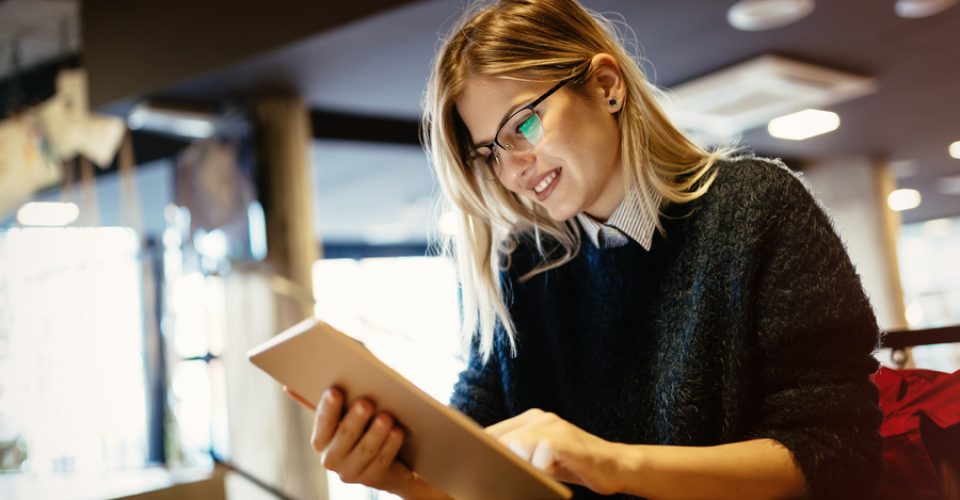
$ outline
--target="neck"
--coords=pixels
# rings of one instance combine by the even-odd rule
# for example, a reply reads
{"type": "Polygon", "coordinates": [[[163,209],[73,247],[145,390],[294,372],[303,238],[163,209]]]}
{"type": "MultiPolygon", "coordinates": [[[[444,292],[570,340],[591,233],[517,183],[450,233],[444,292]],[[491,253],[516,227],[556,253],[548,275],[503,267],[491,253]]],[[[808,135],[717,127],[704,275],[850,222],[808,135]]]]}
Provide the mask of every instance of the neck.
{"type": "Polygon", "coordinates": [[[585,213],[599,222],[605,222],[610,218],[617,207],[621,204],[625,197],[625,183],[622,175],[613,175],[609,183],[603,190],[591,206],[584,210],[585,213]]]}

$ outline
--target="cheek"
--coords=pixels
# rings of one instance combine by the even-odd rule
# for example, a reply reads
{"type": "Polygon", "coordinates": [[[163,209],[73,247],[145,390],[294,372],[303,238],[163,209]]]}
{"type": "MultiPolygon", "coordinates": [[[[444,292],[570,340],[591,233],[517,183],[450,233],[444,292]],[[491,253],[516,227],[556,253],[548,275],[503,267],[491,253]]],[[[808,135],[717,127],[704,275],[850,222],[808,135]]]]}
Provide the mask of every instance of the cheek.
{"type": "Polygon", "coordinates": [[[492,180],[487,182],[499,182],[499,185],[504,189],[518,196],[523,196],[525,191],[521,177],[519,175],[507,174],[503,174],[495,181],[492,180]]]}
{"type": "Polygon", "coordinates": [[[583,156],[583,146],[579,128],[575,119],[568,119],[554,125],[545,132],[542,146],[539,153],[539,163],[549,167],[560,165],[566,166],[580,164],[579,158],[583,156]]]}
{"type": "Polygon", "coordinates": [[[619,134],[616,124],[608,117],[591,115],[579,117],[555,129],[555,134],[546,136],[544,146],[541,152],[541,163],[571,167],[567,173],[571,177],[580,177],[582,182],[590,183],[595,180],[595,174],[604,173],[612,167],[618,154],[619,134]]]}
{"type": "Polygon", "coordinates": [[[562,156],[567,162],[571,158],[587,159],[587,163],[578,162],[580,168],[594,169],[599,164],[605,164],[619,142],[619,134],[615,117],[604,109],[592,106],[590,102],[584,102],[575,97],[569,100],[556,121],[545,125],[547,129],[545,139],[550,140],[550,147],[544,150],[562,156]]]}

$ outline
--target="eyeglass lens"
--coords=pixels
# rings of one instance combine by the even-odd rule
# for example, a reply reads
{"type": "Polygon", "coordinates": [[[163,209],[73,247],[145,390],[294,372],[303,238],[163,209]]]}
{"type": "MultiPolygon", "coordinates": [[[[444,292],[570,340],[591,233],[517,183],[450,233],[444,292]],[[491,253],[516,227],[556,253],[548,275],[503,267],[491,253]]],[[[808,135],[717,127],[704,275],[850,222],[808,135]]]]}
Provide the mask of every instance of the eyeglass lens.
{"type": "MultiPolygon", "coordinates": [[[[500,130],[497,141],[507,151],[518,153],[530,151],[543,137],[543,129],[539,116],[532,110],[525,108],[512,117],[500,130]]],[[[500,161],[496,156],[496,152],[489,147],[485,146],[472,151],[471,160],[475,167],[485,169],[499,176],[500,161]]]]}

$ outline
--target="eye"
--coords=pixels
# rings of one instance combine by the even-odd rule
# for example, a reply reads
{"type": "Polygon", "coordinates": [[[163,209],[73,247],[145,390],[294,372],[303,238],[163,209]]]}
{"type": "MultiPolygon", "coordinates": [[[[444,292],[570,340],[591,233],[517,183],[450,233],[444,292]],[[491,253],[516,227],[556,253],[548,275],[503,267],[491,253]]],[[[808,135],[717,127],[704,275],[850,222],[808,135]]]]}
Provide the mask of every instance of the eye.
{"type": "Polygon", "coordinates": [[[538,115],[532,113],[517,126],[517,131],[525,140],[531,144],[535,144],[542,138],[543,134],[542,125],[538,115]]]}
{"type": "Polygon", "coordinates": [[[477,166],[489,166],[493,160],[493,151],[488,147],[484,146],[471,151],[469,155],[469,161],[477,166]]]}
{"type": "Polygon", "coordinates": [[[537,120],[535,114],[530,114],[530,116],[525,119],[517,125],[516,132],[521,134],[529,138],[534,131],[537,126],[537,120]]]}

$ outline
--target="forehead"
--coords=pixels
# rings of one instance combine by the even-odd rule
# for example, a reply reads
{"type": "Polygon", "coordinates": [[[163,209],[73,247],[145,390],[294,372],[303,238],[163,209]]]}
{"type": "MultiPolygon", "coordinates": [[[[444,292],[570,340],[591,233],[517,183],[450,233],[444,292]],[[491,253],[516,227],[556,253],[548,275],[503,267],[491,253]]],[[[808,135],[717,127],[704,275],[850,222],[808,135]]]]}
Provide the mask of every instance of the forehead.
{"type": "Polygon", "coordinates": [[[467,80],[464,90],[456,101],[456,107],[467,128],[474,143],[487,143],[492,141],[497,128],[508,113],[520,105],[536,99],[545,89],[549,88],[549,83],[521,81],[511,79],[476,76],[467,80]]]}

